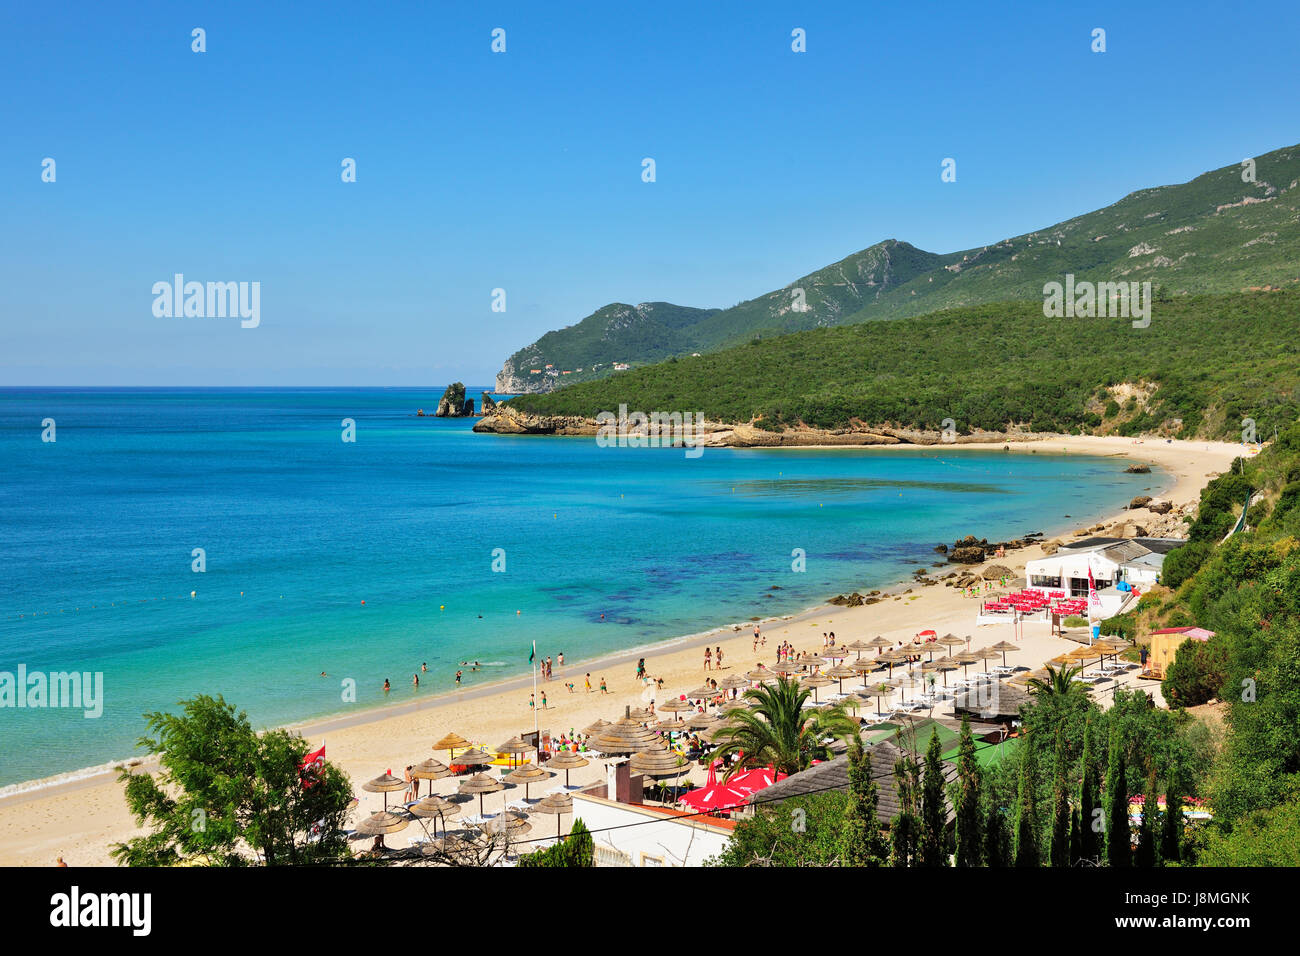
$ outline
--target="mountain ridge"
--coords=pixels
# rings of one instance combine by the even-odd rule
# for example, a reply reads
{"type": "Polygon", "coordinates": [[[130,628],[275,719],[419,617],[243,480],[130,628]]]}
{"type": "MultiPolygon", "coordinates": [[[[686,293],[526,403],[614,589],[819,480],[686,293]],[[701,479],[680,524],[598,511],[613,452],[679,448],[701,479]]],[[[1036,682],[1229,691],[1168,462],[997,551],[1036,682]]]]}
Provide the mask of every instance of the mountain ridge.
{"type": "Polygon", "coordinates": [[[1254,158],[1254,181],[1243,181],[1243,164],[1219,167],[1186,182],[1136,189],[1106,207],[984,246],[944,254],[928,252],[899,239],[883,240],[775,289],[725,309],[703,309],[663,302],[606,305],[572,326],[550,332],[507,358],[497,379],[498,392],[531,394],[612,374],[615,363],[636,366],[723,349],[759,338],[816,328],[903,317],[1008,300],[1041,298],[1043,284],[1072,273],[1080,281],[1144,280],[1178,295],[1225,293],[1288,284],[1300,278],[1300,146],[1287,146],[1254,158]]]}

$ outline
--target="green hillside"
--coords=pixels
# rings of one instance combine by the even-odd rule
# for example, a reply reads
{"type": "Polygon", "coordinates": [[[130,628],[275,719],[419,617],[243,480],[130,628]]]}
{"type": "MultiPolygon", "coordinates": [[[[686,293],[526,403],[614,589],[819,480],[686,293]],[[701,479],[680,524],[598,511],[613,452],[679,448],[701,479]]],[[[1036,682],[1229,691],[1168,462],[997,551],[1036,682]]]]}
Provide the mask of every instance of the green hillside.
{"type": "Polygon", "coordinates": [[[1108,207],[1052,226],[976,249],[937,256],[895,239],[879,243],[778,289],[726,309],[694,309],[662,303],[606,306],[574,326],[547,334],[506,361],[499,391],[532,391],[554,387],[560,380],[528,374],[530,368],[584,369],[563,379],[564,383],[608,375],[615,361],[639,365],[740,344],[753,338],[817,328],[925,314],[939,310],[1019,299],[1041,301],[1043,284],[1071,273],[1080,281],[1148,281],[1174,296],[1236,292],[1264,286],[1288,287],[1300,279],[1300,147],[1291,146],[1256,158],[1255,182],[1243,182],[1240,164],[1226,166],[1183,184],[1139,190],[1108,207]],[[802,290],[804,309],[797,309],[797,290],[802,290]]]}
{"type": "Polygon", "coordinates": [[[953,418],[960,433],[1019,425],[1032,430],[1240,438],[1242,417],[1254,418],[1261,437],[1300,414],[1300,290],[1161,298],[1153,303],[1149,328],[1134,328],[1127,319],[1044,319],[1041,301],[990,304],[895,320],[811,330],[758,341],[693,358],[679,358],[546,394],[518,396],[510,403],[530,412],[592,416],[623,404],[640,411],[699,411],[712,421],[756,423],[774,429],[802,424],[825,428],[884,424],[940,429],[944,418],[953,418]]]}

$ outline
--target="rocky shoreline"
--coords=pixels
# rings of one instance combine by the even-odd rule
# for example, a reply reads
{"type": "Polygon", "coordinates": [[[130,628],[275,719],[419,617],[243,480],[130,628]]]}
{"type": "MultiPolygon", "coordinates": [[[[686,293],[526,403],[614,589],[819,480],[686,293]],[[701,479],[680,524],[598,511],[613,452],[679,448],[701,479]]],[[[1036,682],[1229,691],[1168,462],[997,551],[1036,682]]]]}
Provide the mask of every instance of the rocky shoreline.
{"type": "MultiPolygon", "coordinates": [[[[706,447],[760,447],[926,445],[1039,441],[1044,437],[1033,433],[1015,431],[995,432],[978,431],[946,440],[943,432],[885,425],[850,429],[788,428],[781,431],[769,431],[750,424],[705,422],[693,428],[696,445],[706,447]]],[[[474,432],[514,435],[595,436],[601,426],[594,417],[540,415],[519,410],[509,405],[494,405],[491,409],[484,407],[483,416],[473,427],[474,432]]],[[[628,429],[628,435],[649,436],[648,428],[628,429]]]]}

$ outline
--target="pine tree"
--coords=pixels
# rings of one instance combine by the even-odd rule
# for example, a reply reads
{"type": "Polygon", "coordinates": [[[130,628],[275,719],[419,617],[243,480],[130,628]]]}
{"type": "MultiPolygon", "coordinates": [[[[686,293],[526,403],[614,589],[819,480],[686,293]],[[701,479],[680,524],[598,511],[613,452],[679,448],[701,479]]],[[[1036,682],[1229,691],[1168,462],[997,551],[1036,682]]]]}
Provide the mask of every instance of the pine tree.
{"type": "Polygon", "coordinates": [[[1053,822],[1050,849],[1050,862],[1053,867],[1070,867],[1070,832],[1071,812],[1066,771],[1066,761],[1063,728],[1062,723],[1057,725],[1054,754],[1053,822]]]}
{"type": "Polygon", "coordinates": [[[1178,784],[1178,775],[1176,771],[1171,771],[1166,786],[1166,807],[1162,822],[1160,857],[1169,864],[1181,861],[1182,801],[1181,793],[1178,784]]]}
{"type": "Polygon", "coordinates": [[[1022,755],[1017,802],[1014,836],[1014,866],[1019,867],[1036,867],[1041,865],[1041,855],[1036,788],[1037,768],[1032,741],[1027,733],[1021,748],[1022,755]]]}
{"type": "Polygon", "coordinates": [[[1108,864],[1113,867],[1128,867],[1132,866],[1131,851],[1131,837],[1128,810],[1128,794],[1123,746],[1117,728],[1112,734],[1109,750],[1106,785],[1106,856],[1108,864]]]}
{"type": "Polygon", "coordinates": [[[1149,868],[1156,866],[1157,861],[1156,848],[1158,836],[1158,798],[1156,790],[1156,773],[1152,769],[1148,774],[1144,796],[1142,818],[1139,830],[1138,845],[1133,865],[1138,867],[1149,868]]]}
{"type": "Polygon", "coordinates": [[[968,715],[962,720],[958,766],[959,776],[956,815],[956,856],[955,865],[959,867],[977,867],[983,865],[984,853],[980,799],[981,782],[979,765],[975,758],[975,748],[968,715]]]}
{"type": "Polygon", "coordinates": [[[878,804],[878,791],[875,783],[871,778],[870,761],[859,740],[855,738],[850,741],[849,760],[849,805],[841,837],[841,860],[843,866],[864,867],[878,867],[885,864],[888,854],[888,848],[882,835],[877,814],[878,804]]]}
{"type": "Polygon", "coordinates": [[[944,796],[945,784],[938,733],[933,733],[927,748],[922,796],[921,827],[919,854],[919,865],[925,867],[944,867],[949,865],[949,838],[946,822],[946,804],[944,796]]]}
{"type": "Polygon", "coordinates": [[[1082,761],[1082,778],[1079,800],[1079,850],[1076,860],[1099,861],[1101,849],[1097,824],[1099,819],[1096,811],[1100,805],[1098,766],[1095,748],[1093,722],[1090,715],[1085,725],[1082,761]]]}

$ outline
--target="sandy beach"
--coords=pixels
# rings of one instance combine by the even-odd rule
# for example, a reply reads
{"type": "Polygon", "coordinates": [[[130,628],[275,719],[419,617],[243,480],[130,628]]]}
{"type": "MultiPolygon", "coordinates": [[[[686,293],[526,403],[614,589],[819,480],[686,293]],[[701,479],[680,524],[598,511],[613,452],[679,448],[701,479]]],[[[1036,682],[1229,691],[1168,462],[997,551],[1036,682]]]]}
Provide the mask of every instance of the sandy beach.
{"type": "MultiPolygon", "coordinates": [[[[706,602],[699,609],[700,629],[717,628],[692,638],[620,653],[595,661],[569,661],[544,685],[548,707],[538,713],[539,727],[557,734],[621,716],[626,705],[642,706],[644,688],[633,679],[637,657],[646,656],[648,673],[664,680],[660,701],[697,687],[706,676],[720,676],[703,670],[703,646],[723,648],[724,674],[743,673],[760,661],[772,665],[778,644],[788,640],[797,650],[821,653],[823,631],[834,631],[840,644],[881,635],[899,641],[924,629],[973,635],[976,648],[1011,637],[1011,625],[974,626],[978,600],[945,586],[918,587],[905,582],[886,592],[886,599],[874,605],[846,608],[828,605],[761,623],[766,642],[755,654],[751,623],[713,620],[706,602]],[[590,672],[593,691],[588,694],[583,683],[590,672]],[[599,693],[601,679],[608,683],[609,694],[599,693]]],[[[294,727],[315,747],[325,740],[328,759],[345,770],[356,786],[362,813],[381,807],[383,795],[362,792],[360,784],[390,769],[400,777],[404,767],[432,756],[445,761],[447,754],[431,752],[430,743],[451,731],[490,749],[512,736],[533,730],[534,716],[529,707],[532,679],[524,677],[439,695],[402,684],[393,688],[390,706],[294,727]]],[[[0,865],[52,865],[59,855],[71,865],[112,865],[107,846],[137,833],[113,772],[58,782],[0,798],[0,865]]],[[[1223,471],[1243,450],[1236,444],[1101,437],[1063,437],[1010,445],[1009,454],[1062,453],[1120,458],[1152,465],[1150,494],[1180,506],[1194,503],[1209,477],[1223,471]]],[[[1048,537],[1067,536],[1076,528],[1152,517],[1144,508],[1105,516],[1080,501],[1065,503],[1059,523],[1042,529],[1048,537]]],[[[1028,624],[1019,653],[1008,656],[1009,663],[1035,667],[1077,644],[1051,635],[1047,624],[1028,624]]],[[[1043,554],[1038,546],[1012,552],[996,562],[1021,573],[1026,562],[1043,554]]],[[[596,763],[572,774],[575,784],[603,777],[603,769],[596,763]]],[[[943,446],[946,453],[1005,447],[1000,443],[943,446]]],[[[454,779],[434,782],[436,793],[454,792],[454,779]]],[[[420,831],[414,827],[388,841],[394,847],[420,831]]],[[[500,808],[500,793],[488,797],[488,810],[500,808]]],[[[538,647],[539,656],[555,655],[557,648],[538,647]]]]}

